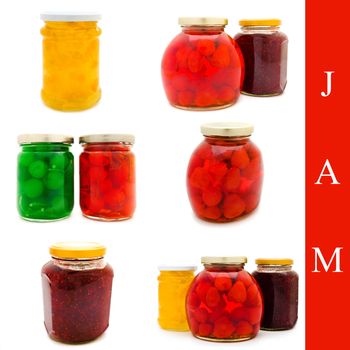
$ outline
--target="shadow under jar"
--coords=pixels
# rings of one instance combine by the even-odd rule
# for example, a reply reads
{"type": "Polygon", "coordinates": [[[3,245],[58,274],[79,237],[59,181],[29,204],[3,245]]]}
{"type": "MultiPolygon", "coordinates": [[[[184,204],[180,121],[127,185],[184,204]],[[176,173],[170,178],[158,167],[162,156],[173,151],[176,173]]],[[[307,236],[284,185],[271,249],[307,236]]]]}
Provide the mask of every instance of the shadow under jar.
{"type": "Polygon", "coordinates": [[[214,18],[210,17],[196,18],[179,18],[179,23],[183,31],[175,37],[167,47],[163,56],[161,68],[164,89],[169,103],[175,107],[191,110],[211,110],[229,107],[239,99],[243,68],[242,56],[238,47],[233,39],[224,32],[225,26],[228,22],[226,18],[214,18]]]}
{"type": "Polygon", "coordinates": [[[232,221],[253,211],[259,205],[263,179],[263,165],[261,153],[257,147],[249,138],[253,131],[253,125],[246,123],[226,122],[205,124],[201,125],[201,131],[205,138],[203,142],[196,148],[191,157],[187,171],[187,189],[189,198],[193,211],[199,218],[214,222],[227,222],[232,221]]]}
{"type": "Polygon", "coordinates": [[[238,23],[241,25],[241,32],[234,37],[241,50],[245,63],[245,72],[242,90],[242,93],[249,95],[262,96],[273,96],[282,94],[286,86],[287,80],[287,62],[288,40],[287,36],[280,31],[281,21],[276,19],[268,19],[266,20],[242,20],[238,23]]]}
{"type": "Polygon", "coordinates": [[[133,216],[136,207],[135,180],[135,158],[131,148],[134,143],[134,136],[126,134],[102,134],[100,135],[88,135],[80,137],[80,142],[83,146],[83,151],[80,156],[80,205],[83,215],[89,218],[104,221],[113,221],[129,219],[133,216]]]}
{"type": "Polygon", "coordinates": [[[54,340],[66,343],[79,343],[93,340],[101,335],[109,327],[109,320],[113,273],[112,267],[105,262],[104,257],[107,248],[99,244],[87,242],[66,242],[52,245],[49,250],[53,259],[43,266],[41,271],[44,305],[44,322],[48,335],[54,340]]]}
{"type": "Polygon", "coordinates": [[[244,265],[247,261],[247,257],[204,257],[201,259],[205,269],[197,275],[190,286],[187,296],[186,303],[187,317],[191,332],[196,337],[205,340],[221,342],[231,342],[247,340],[255,337],[259,331],[263,307],[262,296],[258,285],[255,280],[249,273],[244,270],[244,265]]]}
{"type": "Polygon", "coordinates": [[[298,274],[292,270],[293,259],[256,259],[257,269],[252,274],[259,284],[263,295],[265,308],[261,326],[262,329],[267,330],[285,330],[293,328],[297,322],[298,314],[298,274]]]}
{"type": "Polygon", "coordinates": [[[20,216],[24,219],[31,221],[50,221],[62,219],[67,217],[71,214],[74,204],[74,162],[73,155],[70,151],[70,147],[74,140],[72,136],[51,134],[24,134],[17,137],[21,147],[21,151],[18,156],[17,175],[17,205],[20,216]]]}

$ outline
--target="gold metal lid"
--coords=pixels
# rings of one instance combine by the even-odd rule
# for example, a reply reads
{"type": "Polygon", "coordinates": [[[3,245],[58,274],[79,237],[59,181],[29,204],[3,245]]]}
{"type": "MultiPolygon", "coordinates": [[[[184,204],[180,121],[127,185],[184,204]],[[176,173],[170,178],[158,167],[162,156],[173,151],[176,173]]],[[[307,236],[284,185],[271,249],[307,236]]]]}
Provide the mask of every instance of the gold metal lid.
{"type": "Polygon", "coordinates": [[[247,263],[247,257],[243,256],[223,257],[211,257],[207,256],[201,258],[201,263],[204,264],[225,264],[223,265],[243,264],[247,263]]]}
{"type": "Polygon", "coordinates": [[[55,258],[64,259],[80,259],[82,260],[87,259],[91,259],[100,258],[104,256],[106,252],[106,247],[98,243],[92,242],[60,242],[50,246],[49,251],[51,256],[55,258]]]}
{"type": "Polygon", "coordinates": [[[178,24],[181,26],[224,26],[228,24],[228,20],[227,18],[219,17],[180,17],[178,20],[178,24]]]}
{"type": "Polygon", "coordinates": [[[129,144],[134,144],[135,140],[135,139],[134,135],[128,134],[94,134],[90,135],[86,135],[82,136],[78,139],[80,144],[91,143],[113,143],[113,142],[129,144]]]}
{"type": "Polygon", "coordinates": [[[280,19],[244,19],[239,21],[239,25],[243,27],[246,26],[280,26],[282,22],[280,19]]]}
{"type": "Polygon", "coordinates": [[[231,122],[216,122],[212,123],[208,123],[201,125],[201,131],[204,136],[212,136],[233,137],[238,137],[249,136],[253,133],[254,129],[253,125],[249,123],[231,122]]]}
{"type": "Polygon", "coordinates": [[[259,258],[255,260],[255,263],[259,265],[293,265],[294,261],[292,259],[288,258],[259,258]]]}
{"type": "Polygon", "coordinates": [[[42,143],[56,143],[73,144],[74,140],[73,136],[68,135],[56,134],[23,134],[18,136],[17,141],[18,139],[18,144],[23,145],[23,144],[42,143]]]}

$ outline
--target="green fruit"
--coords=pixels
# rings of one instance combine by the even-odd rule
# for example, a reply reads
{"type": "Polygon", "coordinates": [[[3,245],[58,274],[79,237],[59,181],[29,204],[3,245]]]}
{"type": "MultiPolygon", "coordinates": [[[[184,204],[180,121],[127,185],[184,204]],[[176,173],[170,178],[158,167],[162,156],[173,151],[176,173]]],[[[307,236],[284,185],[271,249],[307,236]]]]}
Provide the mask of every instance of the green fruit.
{"type": "Polygon", "coordinates": [[[29,169],[29,173],[30,173],[32,177],[37,178],[39,179],[44,177],[46,175],[47,171],[47,166],[45,162],[40,160],[37,160],[30,164],[29,169]]]}
{"type": "Polygon", "coordinates": [[[24,152],[19,155],[19,166],[22,167],[26,167],[30,165],[35,159],[34,155],[35,154],[31,153],[24,152]]]}
{"type": "Polygon", "coordinates": [[[61,170],[63,171],[65,167],[66,160],[65,159],[65,155],[63,154],[59,155],[56,155],[51,158],[50,163],[50,169],[57,170],[61,170]]]}
{"type": "Polygon", "coordinates": [[[25,195],[30,198],[34,198],[38,197],[43,193],[44,189],[43,182],[37,179],[28,179],[30,180],[26,180],[23,184],[22,190],[25,195]]]}
{"type": "Polygon", "coordinates": [[[64,175],[61,171],[53,170],[51,171],[49,171],[45,183],[46,183],[46,187],[51,190],[56,190],[63,187],[64,185],[64,175]]]}

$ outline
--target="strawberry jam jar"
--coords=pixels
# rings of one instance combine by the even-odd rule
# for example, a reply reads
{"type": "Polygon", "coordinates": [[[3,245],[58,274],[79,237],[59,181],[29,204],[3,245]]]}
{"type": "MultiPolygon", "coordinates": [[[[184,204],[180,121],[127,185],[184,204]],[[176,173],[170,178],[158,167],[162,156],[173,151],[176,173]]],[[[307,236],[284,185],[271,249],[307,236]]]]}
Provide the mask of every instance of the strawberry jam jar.
{"type": "Polygon", "coordinates": [[[44,265],[41,272],[44,304],[44,322],[48,335],[54,340],[66,343],[77,343],[90,341],[100,336],[109,327],[109,320],[113,273],[112,267],[105,262],[104,257],[107,248],[99,244],[87,242],[68,242],[55,244],[50,247],[51,261],[44,265]]]}
{"type": "Polygon", "coordinates": [[[99,135],[89,135],[80,137],[80,142],[83,146],[83,151],[80,156],[80,204],[83,215],[89,218],[105,221],[112,221],[128,219],[132,217],[134,213],[136,205],[135,194],[135,158],[131,148],[134,143],[134,136],[126,134],[103,134],[99,135]]]}
{"type": "Polygon", "coordinates": [[[242,93],[250,95],[263,96],[272,96],[282,94],[286,86],[287,80],[287,61],[288,39],[286,35],[280,31],[281,20],[275,19],[267,19],[265,20],[241,20],[239,23],[241,27],[241,32],[234,37],[241,50],[245,63],[245,75],[242,89],[242,93]]]}
{"type": "Polygon", "coordinates": [[[264,314],[262,319],[261,328],[265,330],[286,330],[294,327],[298,318],[298,274],[292,270],[293,259],[256,259],[257,269],[252,274],[259,284],[264,298],[264,314]]]}
{"type": "Polygon", "coordinates": [[[198,217],[205,220],[216,222],[227,222],[232,221],[253,211],[259,204],[263,180],[263,165],[261,153],[255,144],[250,141],[250,136],[253,131],[253,125],[246,123],[225,122],[221,123],[209,123],[201,126],[201,131],[204,136],[204,140],[194,151],[189,162],[187,173],[187,187],[189,199],[193,210],[198,217]]]}
{"type": "Polygon", "coordinates": [[[261,293],[256,281],[249,273],[244,270],[244,265],[247,261],[247,257],[203,257],[204,270],[197,275],[191,285],[188,292],[186,302],[187,317],[190,329],[193,335],[198,338],[211,341],[226,342],[230,342],[247,340],[255,337],[259,331],[263,307],[263,303],[261,293]]]}
{"type": "Polygon", "coordinates": [[[225,26],[228,22],[226,18],[218,18],[207,17],[203,18],[179,18],[179,23],[183,31],[175,37],[167,47],[163,56],[161,68],[165,92],[170,104],[179,108],[193,110],[205,110],[225,108],[235,103],[240,94],[243,65],[242,57],[239,49],[234,40],[224,32],[225,26]]]}

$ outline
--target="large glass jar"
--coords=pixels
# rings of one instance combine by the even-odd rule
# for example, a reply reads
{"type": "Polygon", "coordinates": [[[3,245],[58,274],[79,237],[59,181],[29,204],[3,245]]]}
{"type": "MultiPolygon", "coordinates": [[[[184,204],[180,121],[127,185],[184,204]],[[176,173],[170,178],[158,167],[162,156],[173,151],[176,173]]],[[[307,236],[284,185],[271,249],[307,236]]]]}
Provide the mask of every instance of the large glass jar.
{"type": "Polygon", "coordinates": [[[25,219],[35,221],[48,221],[61,219],[67,217],[71,214],[74,203],[74,160],[70,148],[73,141],[73,137],[64,135],[46,134],[23,134],[18,137],[18,142],[21,147],[21,151],[18,156],[17,177],[17,205],[20,216],[25,219]]]}
{"type": "Polygon", "coordinates": [[[178,18],[183,31],[172,40],[165,51],[162,61],[162,75],[165,92],[170,104],[178,108],[196,110],[218,109],[227,107],[235,103],[240,94],[243,66],[243,60],[239,49],[234,40],[224,32],[225,26],[228,22],[226,18],[217,18],[206,17],[202,18],[178,18]]]}
{"type": "Polygon", "coordinates": [[[126,134],[99,134],[97,135],[88,135],[80,137],[80,142],[83,146],[83,151],[80,156],[80,204],[83,215],[89,218],[106,221],[123,220],[133,217],[136,205],[135,184],[135,158],[131,148],[134,143],[134,136],[126,134]]]}
{"type": "Polygon", "coordinates": [[[195,266],[159,266],[160,273],[158,279],[159,283],[158,288],[158,295],[159,313],[158,322],[161,328],[166,330],[181,331],[188,331],[189,329],[186,314],[185,305],[185,301],[188,289],[194,277],[195,266]]]}
{"type": "Polygon", "coordinates": [[[77,343],[90,341],[100,336],[109,327],[109,320],[113,273],[112,267],[105,262],[104,257],[107,248],[99,244],[87,242],[66,242],[52,245],[49,250],[53,260],[44,265],[41,272],[44,304],[44,322],[48,335],[54,340],[67,343],[77,343]]]}
{"type": "Polygon", "coordinates": [[[259,331],[263,307],[261,292],[255,280],[249,273],[244,270],[244,265],[247,261],[247,257],[203,257],[204,270],[197,275],[190,286],[187,296],[186,303],[187,316],[191,332],[195,337],[206,340],[225,342],[241,341],[250,339],[256,336],[259,331]]]}
{"type": "Polygon", "coordinates": [[[241,25],[241,32],[234,37],[242,52],[245,63],[245,75],[242,89],[242,93],[250,95],[265,96],[272,96],[281,94],[284,90],[287,82],[287,59],[288,39],[286,35],[280,31],[281,20],[275,19],[268,19],[266,20],[242,20],[238,23],[241,25]]]}
{"type": "Polygon", "coordinates": [[[257,270],[253,272],[253,275],[259,284],[263,295],[265,308],[261,326],[262,329],[267,330],[284,330],[293,328],[297,322],[298,314],[298,274],[292,270],[293,259],[256,259],[257,270]]]}
{"type": "Polygon", "coordinates": [[[201,131],[205,138],[203,142],[196,148],[191,157],[187,171],[187,187],[189,199],[194,212],[199,218],[215,222],[226,222],[234,220],[253,211],[259,204],[263,179],[263,166],[261,153],[257,147],[249,138],[253,131],[253,125],[246,123],[225,122],[221,123],[209,123],[201,126],[201,131]]]}
{"type": "Polygon", "coordinates": [[[101,16],[96,14],[48,12],[41,14],[41,19],[46,22],[41,31],[43,38],[43,85],[41,93],[43,102],[49,107],[61,111],[80,111],[94,106],[100,99],[101,95],[101,91],[99,83],[99,36],[102,30],[96,25],[101,16]]]}

